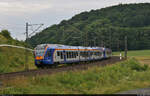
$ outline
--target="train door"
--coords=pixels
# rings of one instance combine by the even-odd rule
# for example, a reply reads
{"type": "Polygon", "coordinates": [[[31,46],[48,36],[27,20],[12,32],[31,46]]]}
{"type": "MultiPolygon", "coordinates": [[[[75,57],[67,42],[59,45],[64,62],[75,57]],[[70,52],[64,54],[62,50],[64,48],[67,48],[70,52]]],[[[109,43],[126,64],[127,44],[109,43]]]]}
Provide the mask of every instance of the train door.
{"type": "Polygon", "coordinates": [[[66,52],[67,51],[63,50],[64,62],[66,62],[66,52]]]}
{"type": "Polygon", "coordinates": [[[91,53],[89,49],[88,54],[88,60],[91,60],[91,53]]]}
{"type": "Polygon", "coordinates": [[[103,53],[104,58],[106,58],[106,48],[105,50],[104,48],[103,53]]]}
{"type": "Polygon", "coordinates": [[[48,49],[46,52],[45,58],[48,62],[49,64],[53,64],[53,50],[52,49],[48,49]]]}

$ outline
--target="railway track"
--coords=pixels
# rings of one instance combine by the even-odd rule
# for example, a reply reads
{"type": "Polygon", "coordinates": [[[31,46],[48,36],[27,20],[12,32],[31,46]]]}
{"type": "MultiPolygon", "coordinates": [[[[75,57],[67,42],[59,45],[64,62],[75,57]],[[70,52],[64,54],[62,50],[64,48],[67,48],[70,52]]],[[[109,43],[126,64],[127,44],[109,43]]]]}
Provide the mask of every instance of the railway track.
{"type": "Polygon", "coordinates": [[[91,62],[86,62],[86,65],[85,63],[77,64],[70,65],[66,66],[62,66],[54,68],[44,69],[40,69],[34,70],[24,71],[16,72],[8,73],[0,74],[0,80],[12,79],[12,78],[24,76],[31,76],[42,75],[53,74],[59,72],[71,71],[78,70],[85,70],[89,68],[89,67],[96,66],[100,67],[116,63],[117,62],[122,61],[125,59],[120,60],[120,58],[116,56],[113,57],[109,59],[99,61],[91,62]]]}

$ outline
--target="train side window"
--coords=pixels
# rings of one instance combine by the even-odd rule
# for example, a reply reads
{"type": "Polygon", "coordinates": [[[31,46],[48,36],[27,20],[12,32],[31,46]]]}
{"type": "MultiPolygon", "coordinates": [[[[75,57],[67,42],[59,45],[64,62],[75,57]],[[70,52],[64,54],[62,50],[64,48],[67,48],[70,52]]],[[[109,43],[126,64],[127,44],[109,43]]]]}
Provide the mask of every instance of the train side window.
{"type": "Polygon", "coordinates": [[[93,53],[91,52],[93,51],[90,51],[90,55],[91,57],[93,53]]]}
{"type": "Polygon", "coordinates": [[[82,53],[82,57],[84,57],[84,50],[82,53]]]}
{"type": "Polygon", "coordinates": [[[82,51],[82,57],[84,57],[84,51],[82,51]]]}
{"type": "Polygon", "coordinates": [[[70,52],[70,58],[72,58],[72,52],[70,52]]]}
{"type": "Polygon", "coordinates": [[[76,58],[76,52],[74,50],[74,58],[76,58]]]}
{"type": "Polygon", "coordinates": [[[76,52],[76,51],[74,53],[75,55],[75,59],[77,55],[76,52]]]}
{"type": "Polygon", "coordinates": [[[60,56],[60,52],[58,50],[57,52],[57,56],[60,56]]]}
{"type": "Polygon", "coordinates": [[[84,50],[82,53],[82,57],[84,57],[84,50]]]}
{"type": "Polygon", "coordinates": [[[67,56],[68,59],[69,57],[69,56],[68,52],[66,52],[67,56]]]}
{"type": "Polygon", "coordinates": [[[75,58],[75,52],[73,52],[73,58],[75,58]]]}
{"type": "Polygon", "coordinates": [[[85,56],[85,52],[83,50],[82,54],[83,58],[85,56]]]}
{"type": "Polygon", "coordinates": [[[60,52],[61,59],[63,59],[64,55],[63,57],[63,52],[60,52]]]}
{"type": "Polygon", "coordinates": [[[68,51],[68,58],[70,58],[70,53],[68,51]]]}
{"type": "Polygon", "coordinates": [[[86,51],[84,51],[84,57],[86,57],[86,51]]]}
{"type": "Polygon", "coordinates": [[[76,58],[76,52],[74,50],[74,58],[76,58]]]}
{"type": "Polygon", "coordinates": [[[82,56],[82,52],[80,50],[80,56],[82,56]]]}
{"type": "Polygon", "coordinates": [[[71,59],[72,57],[71,51],[70,50],[69,55],[71,59]]]}
{"type": "Polygon", "coordinates": [[[88,57],[88,52],[86,50],[86,57],[88,57]]]}
{"type": "Polygon", "coordinates": [[[68,52],[68,58],[72,57],[70,56],[70,52],[68,52]]]}
{"type": "Polygon", "coordinates": [[[69,58],[71,58],[71,52],[69,52],[69,58]]]}
{"type": "Polygon", "coordinates": [[[96,56],[96,52],[94,52],[95,57],[96,56]]]}
{"type": "Polygon", "coordinates": [[[70,52],[70,58],[72,58],[72,52],[70,52]]]}
{"type": "Polygon", "coordinates": [[[68,52],[68,58],[70,58],[70,52],[68,52]]]}
{"type": "Polygon", "coordinates": [[[78,56],[78,52],[76,52],[76,56],[78,56]]]}
{"type": "Polygon", "coordinates": [[[73,51],[72,54],[73,57],[71,58],[74,58],[74,53],[73,51]]]}
{"type": "Polygon", "coordinates": [[[73,58],[73,52],[71,52],[71,58],[73,58]]]}
{"type": "Polygon", "coordinates": [[[73,59],[75,57],[74,50],[73,52],[73,59]]]}

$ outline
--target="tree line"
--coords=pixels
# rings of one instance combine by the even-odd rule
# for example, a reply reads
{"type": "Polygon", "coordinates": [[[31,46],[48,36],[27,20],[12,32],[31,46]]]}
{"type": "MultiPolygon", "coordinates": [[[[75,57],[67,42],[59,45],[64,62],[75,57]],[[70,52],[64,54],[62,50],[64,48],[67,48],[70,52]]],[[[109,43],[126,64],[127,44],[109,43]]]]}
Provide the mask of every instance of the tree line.
{"type": "Polygon", "coordinates": [[[128,39],[128,49],[131,50],[150,49],[150,4],[148,3],[141,3],[139,4],[121,4],[114,6],[109,7],[96,10],[92,10],[89,12],[83,12],[79,14],[75,15],[75,16],[68,20],[64,20],[59,24],[55,24],[47,28],[33,36],[29,39],[29,43],[34,47],[38,44],[46,43],[57,44],[62,44],[78,46],[104,46],[110,48],[114,50],[124,50],[124,39],[126,35],[128,39]]]}

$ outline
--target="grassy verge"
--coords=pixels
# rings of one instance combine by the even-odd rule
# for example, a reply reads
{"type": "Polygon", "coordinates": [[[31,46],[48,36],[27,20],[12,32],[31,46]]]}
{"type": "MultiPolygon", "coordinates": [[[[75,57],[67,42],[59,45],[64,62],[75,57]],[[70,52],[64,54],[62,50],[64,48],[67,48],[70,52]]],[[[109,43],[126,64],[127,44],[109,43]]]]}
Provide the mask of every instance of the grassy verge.
{"type": "MultiPolygon", "coordinates": [[[[142,57],[140,56],[148,57],[146,56],[150,57],[150,50],[135,50],[131,51],[128,51],[128,55],[129,57],[131,56],[138,57],[142,57]]],[[[119,55],[121,53],[119,52],[113,52],[113,55],[119,55]]],[[[121,54],[122,52],[122,56],[124,56],[124,52],[122,50],[121,54]]]]}
{"type": "MultiPolygon", "coordinates": [[[[14,48],[2,47],[0,49],[0,73],[14,72],[19,71],[23,71],[25,67],[25,62],[26,64],[25,59],[25,50],[21,49],[14,48]]],[[[32,69],[36,68],[34,65],[34,60],[33,56],[31,52],[29,52],[28,55],[28,64],[30,69],[32,69]]]]}
{"type": "MultiPolygon", "coordinates": [[[[16,48],[8,47],[0,47],[0,73],[4,73],[13,72],[20,71],[24,70],[25,64],[26,63],[25,60],[25,50],[16,48]]],[[[2,32],[0,32],[0,44],[7,44],[21,46],[25,46],[26,44],[26,43],[22,41],[15,40],[9,35],[9,31],[8,33],[6,30],[2,32]]],[[[34,60],[33,55],[30,51],[28,54],[28,64],[30,69],[35,69],[36,67],[34,65],[34,60]]]]}
{"type": "MultiPolygon", "coordinates": [[[[138,60],[141,64],[148,64],[146,65],[150,66],[150,50],[136,50],[132,51],[128,51],[128,57],[133,57],[138,60]]],[[[113,52],[113,55],[118,55],[119,57],[120,52],[115,52],[113,52]]],[[[124,52],[121,52],[122,54],[122,56],[124,56],[124,52]]]]}
{"type": "Polygon", "coordinates": [[[150,78],[149,73],[150,75],[150,69],[148,66],[144,65],[144,66],[139,63],[136,59],[132,58],[128,60],[114,65],[103,67],[94,67],[90,68],[87,70],[81,71],[57,73],[52,75],[39,76],[29,77],[16,78],[11,80],[3,81],[4,85],[0,92],[2,94],[26,94],[24,93],[33,94],[49,94],[56,93],[63,94],[67,94],[71,93],[76,94],[80,93],[83,94],[110,94],[137,88],[141,88],[150,86],[150,78]]]}

